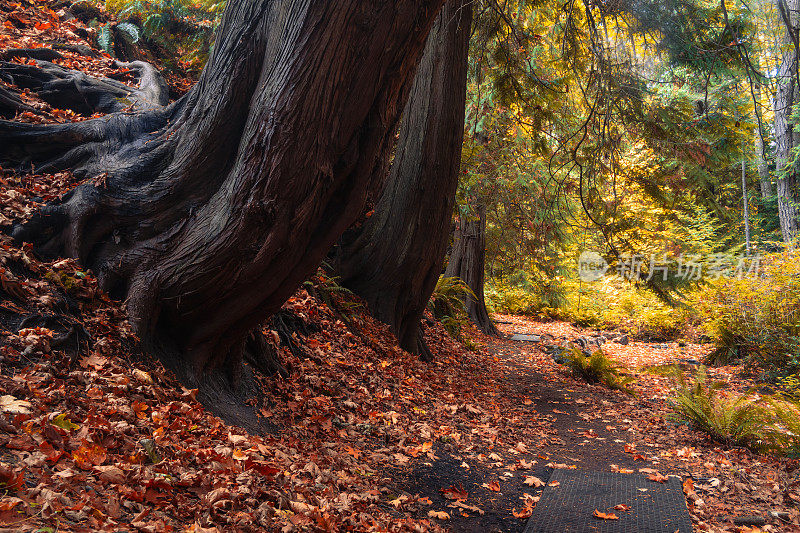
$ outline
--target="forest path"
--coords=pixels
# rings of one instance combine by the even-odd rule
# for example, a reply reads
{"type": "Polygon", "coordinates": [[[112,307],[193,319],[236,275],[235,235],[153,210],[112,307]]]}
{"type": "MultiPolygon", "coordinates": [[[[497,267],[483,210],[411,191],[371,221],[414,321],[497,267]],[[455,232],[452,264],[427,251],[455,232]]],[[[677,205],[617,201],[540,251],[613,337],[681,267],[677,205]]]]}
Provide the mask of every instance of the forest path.
{"type": "MultiPolygon", "coordinates": [[[[650,412],[650,401],[574,379],[564,368],[554,363],[536,343],[484,337],[486,353],[494,357],[500,371],[497,376],[497,389],[503,397],[495,400],[500,405],[511,406],[508,417],[529,417],[532,427],[542,428],[535,438],[523,440],[521,445],[509,446],[507,442],[490,449],[474,449],[459,453],[447,446],[438,443],[434,448],[435,460],[420,463],[395,480],[403,491],[431,498],[433,509],[443,509],[451,515],[446,525],[456,532],[522,532],[527,521],[525,493],[537,497],[543,490],[524,483],[531,475],[547,483],[555,467],[591,471],[631,471],[638,477],[657,470],[663,474],[681,474],[669,468],[659,468],[658,461],[646,448],[653,442],[640,427],[642,413],[650,412]],[[464,503],[479,508],[484,514],[468,509],[446,507],[450,502],[441,492],[450,487],[462,487],[469,494],[464,503]]],[[[519,332],[517,324],[498,324],[506,335],[519,332]]],[[[563,324],[567,329],[562,336],[571,339],[582,333],[563,324]]],[[[587,509],[589,516],[595,510],[587,509]]]]}

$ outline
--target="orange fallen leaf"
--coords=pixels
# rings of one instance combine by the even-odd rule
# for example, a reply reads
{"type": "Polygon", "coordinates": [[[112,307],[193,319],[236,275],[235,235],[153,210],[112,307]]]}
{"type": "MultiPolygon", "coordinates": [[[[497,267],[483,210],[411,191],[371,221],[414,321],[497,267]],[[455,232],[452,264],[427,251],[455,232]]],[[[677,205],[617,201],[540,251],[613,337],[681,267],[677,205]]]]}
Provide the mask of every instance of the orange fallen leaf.
{"type": "Polygon", "coordinates": [[[618,504],[614,506],[614,509],[618,511],[630,511],[631,507],[625,504],[618,504]]]}
{"type": "Polygon", "coordinates": [[[599,519],[606,520],[617,520],[620,518],[619,517],[612,513],[605,513],[598,511],[600,510],[595,509],[593,515],[595,517],[599,519]]]}
{"type": "Polygon", "coordinates": [[[483,482],[482,486],[492,491],[498,492],[500,491],[500,487],[498,482],[496,481],[492,481],[492,482],[488,484],[483,482]]]}
{"type": "Polygon", "coordinates": [[[136,401],[130,406],[136,415],[136,418],[143,419],[147,416],[146,413],[149,407],[145,403],[136,401]]]}
{"type": "Polygon", "coordinates": [[[660,474],[661,473],[656,473],[651,475],[650,476],[649,474],[648,479],[655,482],[664,483],[668,480],[668,477],[660,474]]]}
{"type": "Polygon", "coordinates": [[[94,466],[102,465],[105,461],[107,456],[106,449],[96,444],[84,440],[78,449],[73,452],[73,458],[79,467],[86,470],[90,469],[94,466]]]}
{"type": "Polygon", "coordinates": [[[517,518],[529,518],[532,514],[533,509],[530,507],[525,507],[517,511],[517,509],[513,507],[512,512],[513,516],[517,518]]]}

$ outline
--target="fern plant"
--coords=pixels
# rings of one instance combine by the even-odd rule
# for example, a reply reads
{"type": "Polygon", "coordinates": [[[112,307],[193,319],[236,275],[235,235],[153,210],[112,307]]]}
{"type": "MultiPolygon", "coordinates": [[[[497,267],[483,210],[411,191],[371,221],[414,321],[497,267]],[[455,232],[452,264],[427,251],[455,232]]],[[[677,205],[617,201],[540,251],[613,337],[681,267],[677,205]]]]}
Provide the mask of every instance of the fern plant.
{"type": "Polygon", "coordinates": [[[570,352],[567,361],[573,373],[589,383],[602,383],[611,388],[625,392],[632,395],[636,393],[628,386],[635,381],[633,377],[623,374],[624,367],[607,357],[600,348],[588,356],[581,352],[577,347],[573,347],[570,352]]]}
{"type": "Polygon", "coordinates": [[[466,297],[476,298],[474,292],[458,277],[452,277],[440,276],[428,304],[430,310],[435,313],[437,309],[445,309],[448,315],[453,315],[459,312],[466,312],[464,301],[466,297]]]}
{"type": "Polygon", "coordinates": [[[432,314],[444,327],[450,336],[464,343],[465,341],[461,333],[461,328],[466,322],[466,313],[465,300],[470,297],[474,298],[475,294],[460,278],[441,276],[427,305],[432,314]]]}
{"type": "MultiPolygon", "coordinates": [[[[362,303],[358,301],[356,295],[349,289],[343,286],[339,282],[341,277],[335,276],[329,276],[321,269],[317,274],[318,282],[309,281],[303,282],[303,287],[310,293],[315,295],[330,308],[338,310],[342,314],[349,319],[349,314],[357,308],[364,307],[362,303]]],[[[323,269],[331,270],[328,264],[323,262],[323,269]]]]}
{"type": "Polygon", "coordinates": [[[770,404],[752,391],[739,395],[726,395],[720,391],[726,385],[722,382],[709,382],[705,366],[700,368],[693,381],[688,381],[682,373],[677,380],[675,395],[670,401],[670,406],[674,412],[670,417],[674,420],[685,422],[704,432],[714,440],[723,444],[745,446],[758,451],[776,450],[781,448],[785,436],[777,425],[778,421],[770,404]]]}
{"type": "MultiPolygon", "coordinates": [[[[126,40],[136,42],[141,38],[152,52],[158,55],[167,70],[173,70],[178,66],[183,70],[200,70],[209,56],[213,41],[213,30],[219,22],[225,4],[224,0],[105,0],[105,8],[119,19],[123,21],[115,26],[126,40]]],[[[107,25],[99,29],[98,44],[108,52],[113,45],[113,35],[107,25]]]]}
{"type": "Polygon", "coordinates": [[[123,22],[116,24],[106,23],[99,28],[97,37],[97,41],[100,48],[107,52],[111,53],[114,42],[114,30],[118,31],[123,38],[130,43],[135,43],[139,41],[140,35],[139,29],[136,25],[129,22],[123,22]]]}

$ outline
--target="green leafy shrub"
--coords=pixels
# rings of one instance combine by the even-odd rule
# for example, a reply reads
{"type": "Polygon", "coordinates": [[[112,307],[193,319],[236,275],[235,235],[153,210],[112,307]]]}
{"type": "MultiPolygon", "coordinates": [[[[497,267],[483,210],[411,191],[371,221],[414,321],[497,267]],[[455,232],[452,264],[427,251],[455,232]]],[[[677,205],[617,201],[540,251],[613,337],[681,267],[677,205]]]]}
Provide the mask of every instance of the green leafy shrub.
{"type": "Polygon", "coordinates": [[[770,399],[772,410],[777,420],[778,430],[778,440],[783,452],[787,455],[794,457],[800,456],[800,407],[796,399],[789,400],[780,397],[770,399]]]}
{"type": "Polygon", "coordinates": [[[781,390],[781,396],[796,402],[800,401],[800,374],[796,373],[778,378],[777,383],[781,390]]]}
{"type": "Polygon", "coordinates": [[[800,370],[800,251],[790,251],[763,257],[759,276],[744,276],[740,279],[722,277],[706,285],[695,297],[696,307],[706,320],[707,331],[717,344],[717,350],[710,356],[710,362],[724,364],[736,360],[761,367],[773,375],[784,375],[800,370]]]}
{"type": "Polygon", "coordinates": [[[547,316],[547,309],[554,309],[563,307],[566,303],[562,276],[546,277],[542,276],[540,272],[529,273],[522,270],[517,270],[507,276],[489,280],[485,289],[485,294],[488,309],[493,312],[532,316],[547,316]]]}
{"type": "Polygon", "coordinates": [[[485,297],[487,301],[487,307],[491,312],[518,315],[526,315],[530,316],[535,315],[539,307],[539,302],[535,294],[520,287],[512,286],[503,281],[496,281],[487,285],[485,292],[485,297]]]}
{"type": "Polygon", "coordinates": [[[751,392],[744,394],[725,394],[721,391],[725,386],[725,382],[709,382],[705,366],[700,368],[693,381],[689,381],[682,373],[676,382],[675,396],[669,401],[673,412],[672,419],[686,422],[709,435],[714,440],[723,444],[746,446],[757,451],[778,450],[782,448],[785,433],[780,430],[774,409],[770,409],[771,402],[751,392]]]}
{"type": "Polygon", "coordinates": [[[625,368],[606,356],[601,349],[596,350],[595,352],[588,356],[581,352],[577,347],[573,347],[568,357],[567,362],[573,373],[589,383],[602,383],[611,388],[633,394],[633,392],[628,386],[635,381],[633,377],[622,374],[623,369],[625,368]]]}

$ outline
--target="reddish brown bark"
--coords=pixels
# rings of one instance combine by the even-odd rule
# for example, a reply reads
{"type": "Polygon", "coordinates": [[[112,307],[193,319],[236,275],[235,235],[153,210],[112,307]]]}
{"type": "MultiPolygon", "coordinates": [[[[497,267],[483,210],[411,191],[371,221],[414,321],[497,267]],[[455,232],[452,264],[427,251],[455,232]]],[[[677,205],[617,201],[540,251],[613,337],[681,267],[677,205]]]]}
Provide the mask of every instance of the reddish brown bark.
{"type": "Polygon", "coordinates": [[[337,269],[343,284],[365,299],[372,315],[391,326],[402,348],[429,360],[431,355],[421,334],[420,320],[442,270],[449,233],[460,164],[464,122],[468,47],[472,13],[468,0],[448,0],[433,27],[403,115],[399,139],[387,184],[371,218],[357,229],[346,233],[337,251],[337,269]]]}
{"type": "Polygon", "coordinates": [[[444,275],[451,277],[459,277],[473,291],[475,298],[468,294],[465,298],[465,306],[469,317],[484,333],[499,336],[499,332],[489,316],[485,303],[484,291],[485,277],[485,252],[486,210],[485,206],[481,205],[477,207],[477,217],[472,217],[461,215],[455,232],[452,252],[444,275]]]}
{"type": "Polygon", "coordinates": [[[0,122],[0,163],[47,169],[70,167],[86,176],[108,174],[101,188],[90,184],[78,188],[17,233],[18,238],[37,241],[44,252],[76,257],[96,272],[106,289],[127,301],[131,322],[147,347],[172,357],[173,366],[186,380],[195,381],[208,369],[223,368],[236,375],[248,335],[281,306],[302,280],[314,271],[327,250],[363,210],[366,198],[384,172],[396,126],[428,34],[443,0],[339,1],[231,0],[227,4],[210,61],[193,91],[172,106],[136,115],[120,114],[76,124],[40,127],[0,122]]]}

